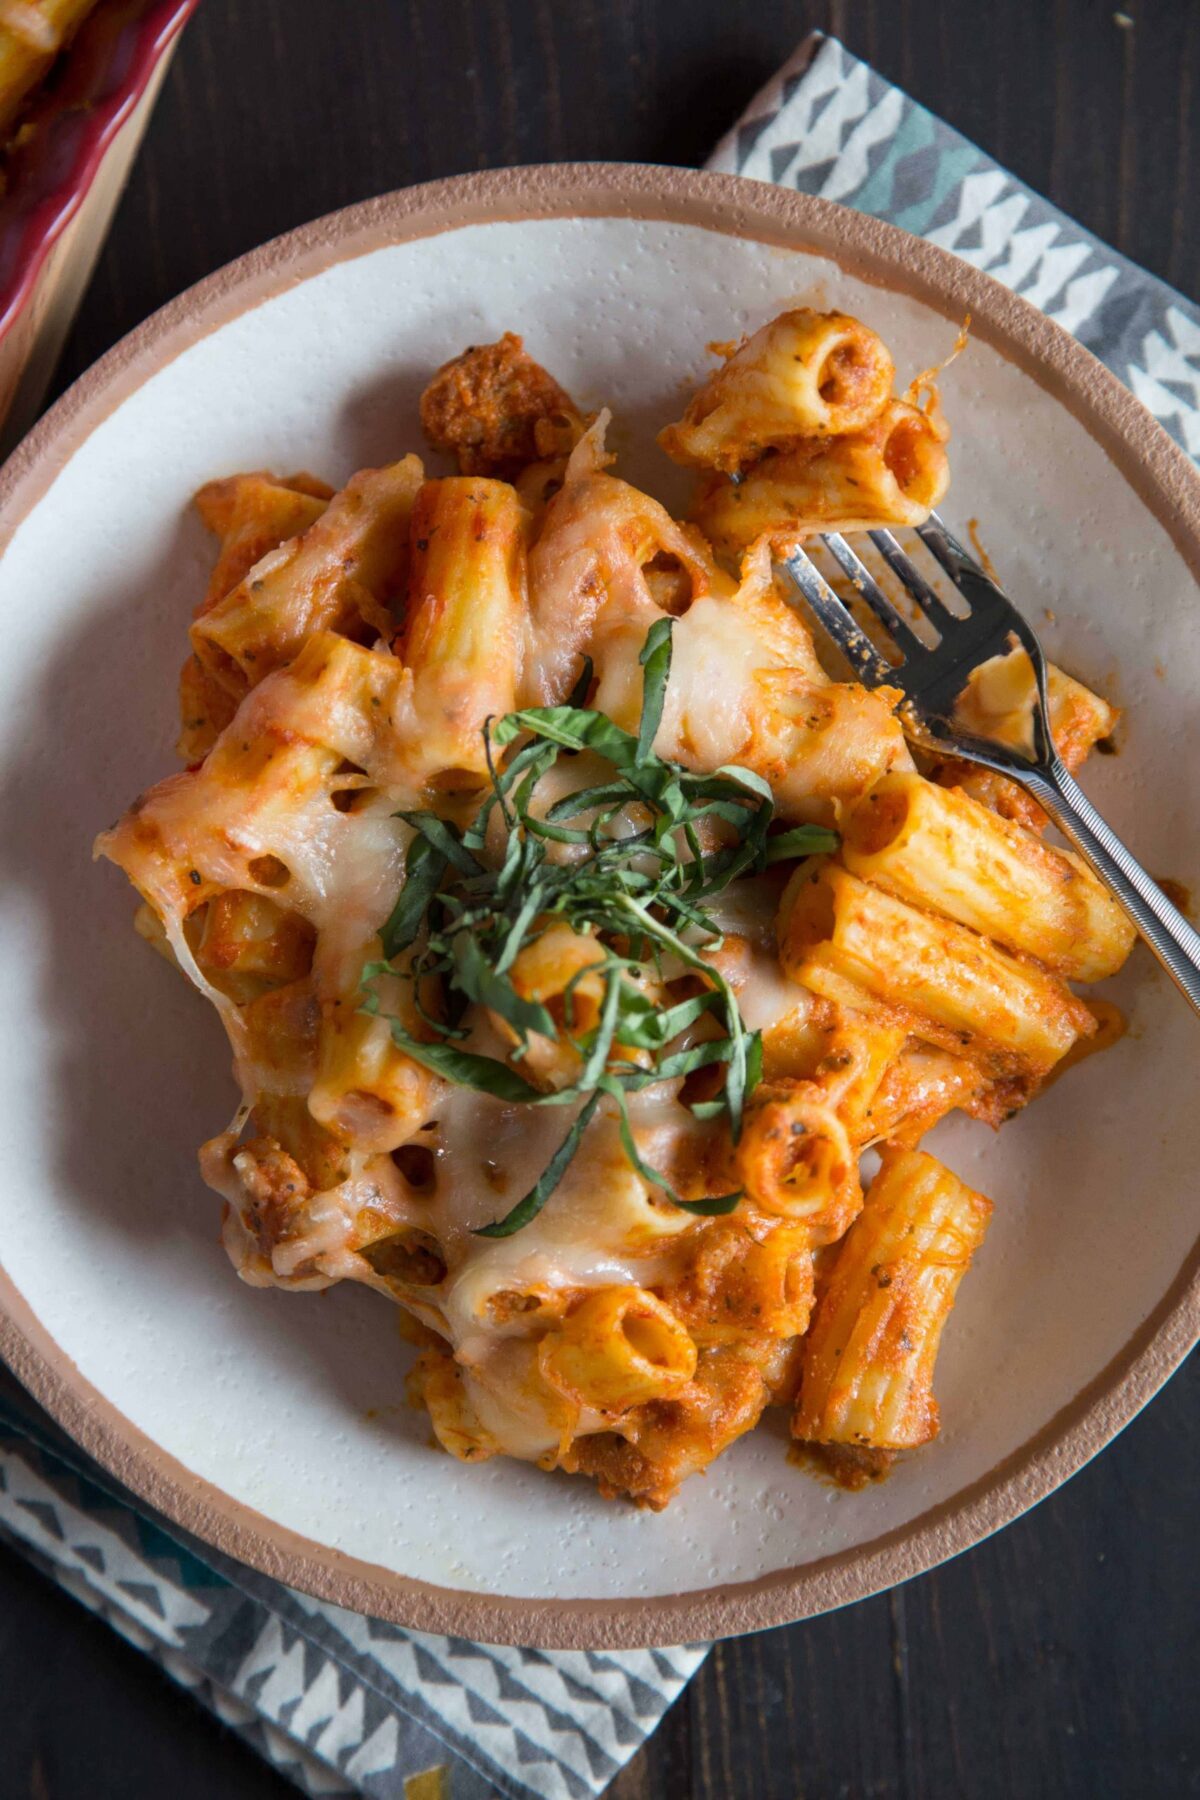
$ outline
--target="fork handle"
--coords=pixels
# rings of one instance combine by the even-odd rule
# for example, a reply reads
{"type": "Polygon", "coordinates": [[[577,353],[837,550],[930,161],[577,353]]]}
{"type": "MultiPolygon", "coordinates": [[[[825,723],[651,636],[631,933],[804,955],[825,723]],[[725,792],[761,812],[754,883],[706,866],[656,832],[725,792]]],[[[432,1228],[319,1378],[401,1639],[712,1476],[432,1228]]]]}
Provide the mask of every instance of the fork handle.
{"type": "Polygon", "coordinates": [[[1193,1007],[1200,1014],[1200,935],[1150,876],[1144,870],[1086,796],[1057,756],[1049,768],[1031,771],[1026,782],[1038,801],[1120,902],[1158,960],[1193,1007]]]}

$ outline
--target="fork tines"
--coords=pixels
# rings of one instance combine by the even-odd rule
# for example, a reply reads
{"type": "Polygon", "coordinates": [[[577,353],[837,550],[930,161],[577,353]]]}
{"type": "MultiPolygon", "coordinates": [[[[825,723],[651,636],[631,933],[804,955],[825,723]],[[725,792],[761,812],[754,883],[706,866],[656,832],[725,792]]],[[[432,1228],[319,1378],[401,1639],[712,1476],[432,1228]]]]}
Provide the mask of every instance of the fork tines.
{"type": "Polygon", "coordinates": [[[872,687],[890,684],[894,677],[894,669],[854,619],[849,610],[804,551],[797,548],[787,557],[782,565],[829,636],[847,659],[860,681],[872,687]]]}
{"type": "Polygon", "coordinates": [[[890,530],[876,530],[868,535],[886,565],[904,588],[936,641],[926,644],[842,534],[827,533],[822,541],[859,596],[881,624],[897,655],[893,661],[874,643],[804,551],[797,548],[783,564],[818,619],[865,684],[898,686],[928,714],[947,715],[974,667],[1009,648],[1015,638],[1023,644],[1038,668],[1042,656],[1033,633],[1000,589],[934,513],[916,531],[939,566],[949,576],[966,609],[954,611],[921,572],[890,530]]]}
{"type": "Polygon", "coordinates": [[[923,648],[921,641],[885,593],[870,571],[840,534],[825,534],[823,541],[858,593],[887,631],[896,648],[906,660],[923,648]]]}

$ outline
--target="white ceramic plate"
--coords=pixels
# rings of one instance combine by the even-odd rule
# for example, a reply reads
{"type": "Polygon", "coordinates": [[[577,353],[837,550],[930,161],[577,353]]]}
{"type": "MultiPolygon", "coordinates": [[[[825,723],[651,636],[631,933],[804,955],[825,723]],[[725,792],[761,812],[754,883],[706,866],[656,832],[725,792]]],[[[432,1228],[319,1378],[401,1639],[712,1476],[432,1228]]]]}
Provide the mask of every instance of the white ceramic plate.
{"type": "Polygon", "coordinates": [[[225,1124],[235,1098],[216,1018],[131,932],[131,895],[116,870],[89,862],[93,834],[173,764],[174,686],[187,621],[212,553],[188,500],[203,481],[241,468],[309,468],[334,480],[421,444],[415,401],[432,368],[462,347],[513,328],[586,406],[612,405],[622,472],[674,501],[680,482],[652,441],[707,363],[705,349],[800,301],[850,310],[879,329],[908,373],[944,357],[968,303],[976,333],[943,385],[954,437],[950,521],[978,520],[983,541],[1058,661],[1128,709],[1119,754],[1089,767],[1087,787],[1154,872],[1200,882],[1194,771],[1200,767],[1200,652],[1195,631],[1196,478],[1142,412],[1080,351],[983,277],[893,231],[756,185],[656,171],[542,171],[445,185],[338,216],[227,271],[144,327],[66,398],[7,469],[1,575],[0,744],[4,782],[0,1003],[7,1019],[0,1084],[0,1301],[5,1352],[61,1419],[129,1483],[224,1548],[330,1598],[431,1628],[541,1643],[652,1642],[777,1622],[871,1591],[965,1546],[1039,1497],[1110,1436],[1167,1374],[1195,1332],[1180,1284],[1194,1241],[1196,1023],[1141,950],[1113,991],[1132,1020],[1126,1040],[1060,1084],[999,1136],[966,1121],[937,1132],[936,1152],[997,1201],[994,1224],[949,1325],[937,1374],[943,1436],[872,1491],[850,1497],[820,1485],[786,1461],[784,1425],[763,1424],[659,1516],[601,1502],[589,1485],[500,1460],[467,1469],[430,1447],[427,1421],[403,1403],[404,1350],[389,1306],[359,1289],[295,1297],[240,1286],[217,1243],[218,1204],[196,1174],[196,1145],[225,1124]]]}

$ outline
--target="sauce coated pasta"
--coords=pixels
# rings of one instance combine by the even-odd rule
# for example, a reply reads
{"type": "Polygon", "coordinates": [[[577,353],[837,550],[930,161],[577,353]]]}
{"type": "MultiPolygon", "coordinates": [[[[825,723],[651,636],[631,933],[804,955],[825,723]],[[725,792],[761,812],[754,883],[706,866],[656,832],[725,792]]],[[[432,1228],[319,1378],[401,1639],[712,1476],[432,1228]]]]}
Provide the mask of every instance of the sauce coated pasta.
{"type": "MultiPolygon", "coordinates": [[[[1132,928],[1079,859],[1049,845],[1004,785],[914,759],[886,690],[868,691],[825,662],[777,582],[772,557],[821,530],[920,523],[947,488],[947,431],[930,379],[899,397],[890,351],[858,320],[796,308],[733,347],[659,442],[697,477],[691,517],[681,520],[613,472],[604,412],[589,418],[512,334],[463,352],[434,374],[420,408],[427,437],[458,471],[431,475],[414,453],[332,489],[314,476],[254,472],[213,480],[196,498],[218,549],[180,680],[182,770],[149,789],[97,844],[139,890],[138,928],[219,1011],[243,1103],[200,1153],[204,1177],[224,1200],[224,1244],[246,1282],[305,1291],[356,1280],[402,1308],[419,1351],[409,1383],[443,1448],[467,1463],[502,1453],[573,1473],[655,1509],[778,1403],[804,1442],[891,1457],[935,1436],[934,1358],[962,1277],[983,1240],[992,1206],[917,1145],[950,1110],[998,1124],[1112,1021],[1068,986],[1112,975],[1130,951],[1132,928]]],[[[1056,670],[1051,691],[1075,761],[1113,725],[1112,709],[1056,670]]],[[[1024,675],[1002,658],[970,696],[977,713],[1020,727],[1024,675]]]]}

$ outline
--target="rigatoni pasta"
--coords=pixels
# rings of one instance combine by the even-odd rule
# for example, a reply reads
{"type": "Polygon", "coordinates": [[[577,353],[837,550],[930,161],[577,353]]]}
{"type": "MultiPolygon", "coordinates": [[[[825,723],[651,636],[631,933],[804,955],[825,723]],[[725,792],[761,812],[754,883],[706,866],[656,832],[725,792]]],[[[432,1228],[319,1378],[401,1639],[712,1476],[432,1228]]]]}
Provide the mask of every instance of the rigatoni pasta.
{"type": "Polygon", "coordinates": [[[540,1341],[539,1368],[548,1385],[578,1408],[593,1410],[606,1418],[627,1413],[633,1407],[674,1395],[685,1388],[696,1371],[697,1348],[687,1331],[663,1301],[647,1290],[623,1285],[594,1290],[540,1341]]]}
{"type": "Polygon", "coordinates": [[[1013,951],[1033,956],[1069,979],[1094,982],[1114,973],[1128,957],[1135,935],[1131,921],[1081,859],[1067,851],[1053,848],[960,791],[936,786],[912,770],[888,775],[846,811],[843,821],[843,862],[853,874],[913,904],[951,918],[1013,951]]]}
{"type": "MultiPolygon", "coordinates": [[[[254,472],[208,483],[194,498],[199,517],[218,539],[219,551],[205,593],[196,608],[196,617],[212,611],[268,553],[301,534],[320,517],[333,490],[301,473],[281,482],[266,472],[254,472]]],[[[182,667],[179,685],[180,733],[176,748],[184,763],[198,762],[207,754],[236,711],[237,695],[220,681],[193,650],[182,667]]]]}
{"type": "Polygon", "coordinates": [[[782,930],[781,953],[785,969],[799,982],[829,1000],[857,1009],[878,1009],[901,1020],[926,1041],[960,1053],[995,1075],[1044,1076],[1078,1039],[1096,1029],[1091,1014],[1062,981],[1041,967],[1014,958],[980,935],[942,916],[913,907],[833,863],[804,874],[791,899],[782,930]]]}
{"type": "Polygon", "coordinates": [[[387,635],[390,602],[402,588],[408,557],[407,526],[421,478],[421,465],[413,456],[388,469],[361,472],[321,513],[308,530],[258,561],[236,586],[199,615],[191,629],[193,652],[216,683],[238,698],[274,669],[290,662],[313,632],[328,629],[354,634],[387,635]]]}
{"type": "MultiPolygon", "coordinates": [[[[502,1454],[573,1473],[655,1509],[779,1403],[806,1441],[887,1455],[925,1443],[938,1428],[931,1381],[942,1328],[991,1206],[916,1146],[954,1108],[995,1125],[1090,1045],[1115,1039],[1108,1010],[1069,988],[1116,971],[1132,943],[1126,921],[1076,858],[1047,844],[1004,786],[913,757],[891,692],[833,678],[776,583],[771,554],[817,531],[920,521],[946,486],[946,428],[928,375],[897,398],[891,353],[860,321],[796,307],[733,347],[660,442],[700,483],[689,521],[612,472],[605,411],[589,418],[512,333],[451,358],[429,382],[420,412],[433,448],[456,457],[459,474],[429,477],[416,455],[357,474],[337,493],[315,477],[256,471],[210,481],[195,502],[218,547],[180,683],[181,771],[151,787],[97,844],[139,890],[138,931],[214,1004],[228,1033],[242,1104],[200,1153],[203,1176],[223,1200],[226,1251],[247,1283],[310,1292],[350,1279],[400,1308],[421,1348],[409,1387],[445,1450],[466,1463],[502,1454]]],[[[1017,665],[1000,658],[966,698],[979,723],[1020,732],[1031,693],[1017,665]]],[[[1076,761],[1114,720],[1101,699],[1054,671],[1055,728],[1076,761]]]]}
{"type": "Polygon", "coordinates": [[[783,314],[736,348],[691,400],[681,421],[660,432],[659,443],[675,461],[732,473],[757,460],[768,450],[778,451],[808,439],[841,436],[861,430],[873,423],[890,397],[895,373],[890,353],[876,333],[847,315],[802,308],[783,314]]]}
{"type": "MultiPolygon", "coordinates": [[[[1037,683],[1031,666],[1019,649],[993,658],[974,671],[955,709],[965,730],[1019,748],[1032,746],[1031,718],[1037,683]]],[[[1051,663],[1047,669],[1049,721],[1056,749],[1069,771],[1078,768],[1094,747],[1109,747],[1120,716],[1117,708],[1051,663]]],[[[951,757],[934,760],[928,772],[939,784],[963,789],[993,810],[1036,831],[1044,831],[1049,819],[1030,794],[1011,780],[995,772],[951,757]]]]}
{"type": "Polygon", "coordinates": [[[425,752],[433,766],[465,780],[485,772],[483,721],[514,709],[528,607],[525,565],[526,514],[510,484],[474,476],[423,483],[412,507],[407,613],[397,650],[413,678],[415,703],[425,752]]]}
{"type": "Polygon", "coordinates": [[[985,1235],[992,1211],[991,1202],[964,1184],[934,1158],[920,1151],[887,1149],[859,1217],[840,1247],[804,1345],[802,1378],[793,1423],[795,1436],[816,1443],[854,1444],[884,1450],[913,1448],[935,1436],[939,1418],[931,1384],[941,1333],[960,1282],[985,1235]]]}
{"type": "MultiPolygon", "coordinates": [[[[315,1076],[306,1102],[314,1119],[366,1152],[391,1153],[414,1137],[424,1125],[444,1088],[434,1073],[396,1047],[386,1017],[364,1011],[358,1003],[357,991],[352,984],[348,992],[334,993],[325,998],[317,1031],[315,1076]]],[[[420,1030],[420,998],[410,982],[391,975],[380,998],[390,1014],[404,1018],[411,1029],[420,1030]]],[[[382,950],[377,938],[363,947],[362,969],[378,959],[382,950]]]]}
{"type": "Polygon", "coordinates": [[[786,1084],[765,1084],[756,1091],[735,1156],[742,1188],[751,1202],[768,1216],[806,1223],[814,1247],[840,1237],[861,1203],[856,1158],[846,1127],[828,1096],[817,1083],[800,1081],[786,1084]]]}
{"type": "Polygon", "coordinates": [[[781,454],[765,457],[736,481],[718,475],[701,492],[695,511],[696,521],[720,554],[736,558],[765,538],[782,554],[817,531],[853,532],[881,526],[909,526],[921,523],[944,496],[950,478],[942,425],[937,418],[902,400],[890,400],[880,414],[861,430],[831,438],[815,437],[781,454]]]}

